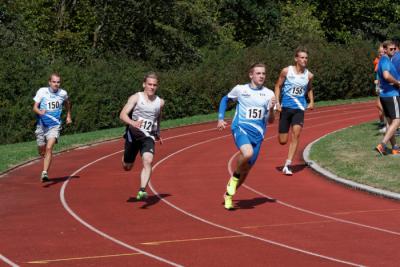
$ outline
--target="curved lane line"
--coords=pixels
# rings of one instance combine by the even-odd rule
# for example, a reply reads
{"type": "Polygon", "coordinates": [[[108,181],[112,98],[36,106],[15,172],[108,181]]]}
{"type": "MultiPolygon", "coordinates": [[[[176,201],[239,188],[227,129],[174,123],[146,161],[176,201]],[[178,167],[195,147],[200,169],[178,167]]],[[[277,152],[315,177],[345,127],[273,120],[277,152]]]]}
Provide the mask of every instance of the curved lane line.
{"type": "Polygon", "coordinates": [[[140,253],[149,257],[165,263],[174,266],[179,267],[183,265],[181,265],[163,258],[132,246],[117,239],[105,233],[91,225],[85,221],[70,208],[65,198],[65,190],[70,180],[70,178],[76,175],[81,171],[86,168],[96,163],[109,157],[117,154],[122,152],[122,150],[105,156],[91,162],[87,164],[80,168],[70,175],[71,176],[64,182],[60,191],[60,198],[63,206],[68,212],[72,217],[92,231],[109,240],[124,247],[129,249],[140,253]]]}
{"type": "MultiPolygon", "coordinates": [[[[78,216],[69,206],[65,198],[65,190],[71,178],[68,178],[63,184],[60,191],[60,199],[64,208],[66,209],[71,216],[92,231],[109,240],[122,246],[150,257],[173,266],[183,266],[165,259],[132,246],[110,236],[91,225],[78,216]]],[[[199,220],[226,230],[266,242],[297,251],[311,255],[354,266],[361,266],[361,265],[332,258],[292,247],[269,240],[268,240],[242,232],[213,223],[191,214],[181,209],[164,199],[160,199],[172,207],[186,214],[199,220]]],[[[162,162],[176,154],[195,146],[201,144],[230,136],[230,134],[203,142],[198,143],[175,152],[165,157],[154,165],[153,170],[162,162]]],[[[69,177],[76,175],[84,169],[100,161],[122,152],[124,150],[121,150],[104,156],[85,165],[74,172],[69,177]]],[[[197,131],[165,138],[164,140],[173,139],[189,135],[196,133],[200,133],[215,130],[215,128],[197,131]]],[[[149,185],[153,193],[157,194],[150,182],[149,185]]],[[[339,108],[335,108],[331,110],[346,110],[347,108],[343,109],[339,108]]]]}
{"type": "MultiPolygon", "coordinates": [[[[309,255],[325,259],[334,262],[346,264],[352,266],[363,266],[363,265],[327,256],[298,248],[281,243],[254,235],[250,234],[209,221],[185,210],[164,199],[159,197],[159,199],[174,209],[188,216],[197,220],[215,227],[247,237],[254,239],[277,246],[309,255]]],[[[220,139],[224,138],[231,135],[231,134],[219,137],[210,139],[190,145],[170,154],[159,161],[153,166],[153,172],[157,167],[159,165],[170,158],[182,152],[201,145],[220,139]]],[[[149,187],[156,196],[160,195],[159,194],[152,185],[149,181],[149,187]]]]}
{"type": "MultiPolygon", "coordinates": [[[[310,214],[321,217],[348,224],[355,225],[360,227],[372,229],[378,231],[387,233],[400,236],[400,232],[397,232],[378,227],[376,227],[359,223],[352,221],[334,217],[316,212],[302,208],[296,206],[285,202],[283,201],[276,200],[276,202],[284,206],[297,210],[310,214]]],[[[243,183],[243,187],[261,196],[271,199],[276,199],[263,193],[258,191],[255,189],[243,183]]],[[[232,166],[232,162],[238,153],[237,151],[230,159],[228,163],[228,171],[231,176],[233,172],[231,166],[232,166]]],[[[304,127],[307,129],[316,127],[320,127],[322,125],[327,124],[329,123],[323,123],[325,124],[321,124],[309,127],[304,127]]],[[[270,139],[275,138],[278,136],[276,135],[266,138],[266,140],[270,139]]],[[[360,116],[358,117],[353,117],[349,119],[364,117],[366,116],[360,116]]],[[[348,119],[343,119],[346,120],[350,120],[348,119]]]]}

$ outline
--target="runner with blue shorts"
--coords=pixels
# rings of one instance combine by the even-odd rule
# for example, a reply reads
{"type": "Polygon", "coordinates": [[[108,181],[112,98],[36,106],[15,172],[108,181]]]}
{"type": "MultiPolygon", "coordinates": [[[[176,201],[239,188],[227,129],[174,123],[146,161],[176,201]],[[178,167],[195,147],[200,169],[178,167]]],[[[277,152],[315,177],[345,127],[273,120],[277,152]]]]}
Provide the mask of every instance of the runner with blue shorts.
{"type": "Polygon", "coordinates": [[[237,102],[235,115],[232,122],[231,128],[235,143],[240,152],[238,159],[236,168],[232,176],[229,180],[224,198],[224,205],[226,209],[230,210],[234,208],[232,197],[236,192],[237,188],[244,182],[250,170],[256,161],[265,135],[267,122],[272,123],[274,120],[274,113],[273,109],[275,105],[275,97],[273,91],[263,86],[266,76],[265,65],[261,63],[251,65],[249,72],[250,83],[241,85],[237,85],[225,96],[221,100],[219,108],[218,123],[217,127],[220,131],[226,128],[227,124],[224,120],[225,111],[230,100],[237,102]]]}

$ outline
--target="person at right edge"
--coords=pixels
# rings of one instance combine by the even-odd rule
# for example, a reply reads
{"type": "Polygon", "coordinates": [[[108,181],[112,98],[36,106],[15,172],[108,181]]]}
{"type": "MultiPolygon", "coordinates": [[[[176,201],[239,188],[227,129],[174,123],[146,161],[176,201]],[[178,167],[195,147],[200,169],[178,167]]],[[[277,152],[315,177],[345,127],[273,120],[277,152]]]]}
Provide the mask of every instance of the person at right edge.
{"type": "Polygon", "coordinates": [[[378,64],[378,73],[379,83],[381,87],[380,99],[386,119],[387,119],[388,127],[384,136],[380,143],[374,148],[380,155],[395,154],[400,154],[399,146],[396,143],[395,132],[400,125],[400,100],[399,96],[400,80],[399,82],[400,76],[391,60],[396,50],[394,42],[389,40],[384,42],[383,44],[386,54],[381,57],[378,64]],[[390,140],[392,147],[391,151],[387,148],[387,144],[390,140]]]}

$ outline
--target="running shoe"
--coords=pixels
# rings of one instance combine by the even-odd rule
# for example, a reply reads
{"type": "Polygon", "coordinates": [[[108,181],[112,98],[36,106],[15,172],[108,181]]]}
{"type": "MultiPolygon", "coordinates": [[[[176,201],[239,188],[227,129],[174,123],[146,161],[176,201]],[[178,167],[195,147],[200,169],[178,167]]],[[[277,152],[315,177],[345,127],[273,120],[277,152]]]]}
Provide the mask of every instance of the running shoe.
{"type": "Polygon", "coordinates": [[[383,133],[381,134],[386,133],[386,127],[383,127],[379,129],[379,133],[383,133]]]}
{"type": "Polygon", "coordinates": [[[229,181],[227,185],[227,189],[226,189],[228,194],[231,196],[233,196],[236,192],[237,187],[239,180],[239,179],[232,176],[229,181]]]}
{"type": "Polygon", "coordinates": [[[387,145],[385,145],[381,143],[379,144],[375,147],[375,149],[379,154],[383,156],[386,155],[387,155],[386,146],[387,145]]]}
{"type": "Polygon", "coordinates": [[[234,209],[232,197],[233,196],[225,194],[224,197],[224,205],[225,209],[230,210],[234,209]]]}
{"type": "Polygon", "coordinates": [[[48,182],[49,180],[49,179],[48,175],[46,171],[43,171],[41,175],[41,182],[43,183],[44,182],[48,182]]]}
{"type": "Polygon", "coordinates": [[[282,173],[288,176],[294,175],[293,174],[293,173],[290,166],[288,165],[287,165],[282,169],[282,173]]]}
{"type": "Polygon", "coordinates": [[[143,191],[139,191],[137,194],[136,198],[137,200],[141,200],[146,199],[148,195],[147,196],[147,192],[143,191]]]}
{"type": "Polygon", "coordinates": [[[400,155],[400,148],[398,146],[394,146],[396,147],[393,147],[391,153],[394,155],[400,155]]]}

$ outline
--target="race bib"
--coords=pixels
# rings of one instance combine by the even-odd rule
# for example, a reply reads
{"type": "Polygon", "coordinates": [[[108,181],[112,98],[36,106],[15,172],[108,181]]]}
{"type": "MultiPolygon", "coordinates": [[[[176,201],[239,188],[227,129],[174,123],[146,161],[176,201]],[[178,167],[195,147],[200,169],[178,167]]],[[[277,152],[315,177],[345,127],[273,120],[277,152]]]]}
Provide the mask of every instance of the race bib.
{"type": "Polygon", "coordinates": [[[264,116],[264,110],[263,108],[255,107],[251,107],[246,110],[246,119],[254,120],[258,120],[263,118],[264,116]]]}
{"type": "Polygon", "coordinates": [[[297,87],[292,87],[290,90],[290,94],[294,96],[302,96],[304,93],[304,88],[299,86],[297,87]]]}
{"type": "Polygon", "coordinates": [[[140,121],[141,119],[142,123],[140,127],[143,131],[144,130],[148,132],[151,132],[154,124],[155,123],[151,120],[146,119],[142,118],[137,119],[140,121]]]}
{"type": "Polygon", "coordinates": [[[59,110],[60,108],[60,102],[58,101],[48,101],[46,104],[46,110],[50,111],[59,110]]]}

